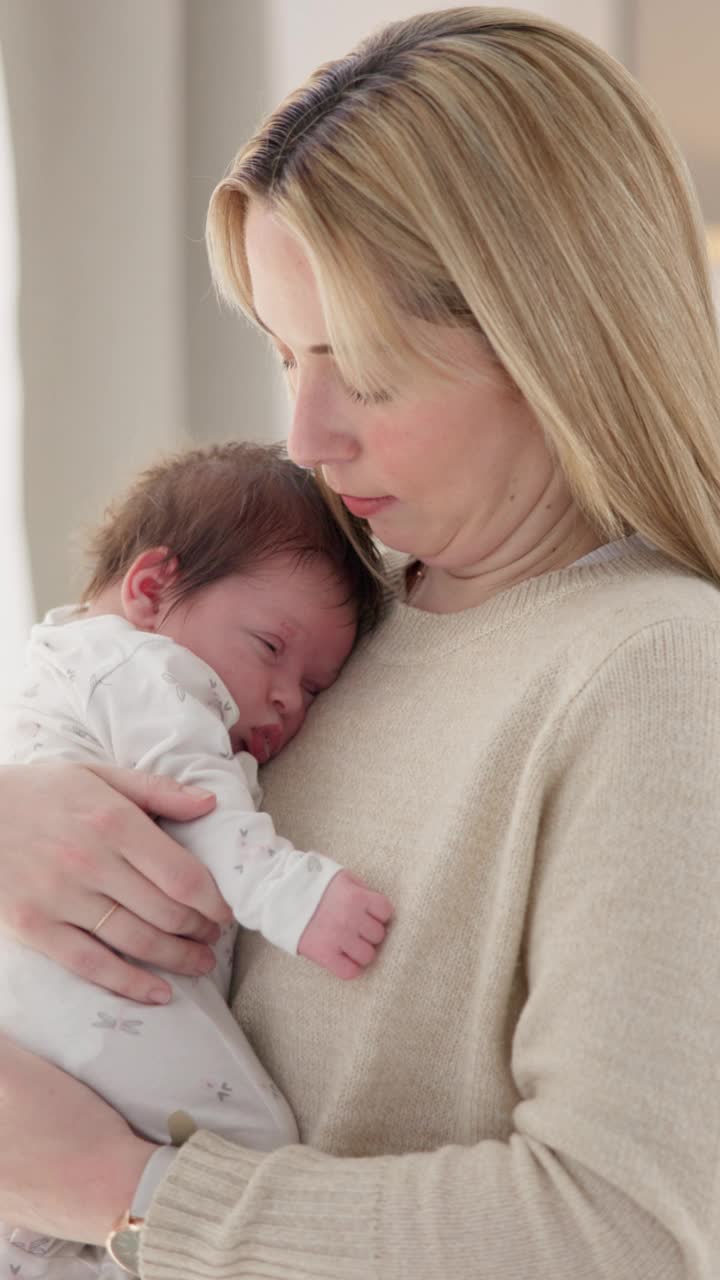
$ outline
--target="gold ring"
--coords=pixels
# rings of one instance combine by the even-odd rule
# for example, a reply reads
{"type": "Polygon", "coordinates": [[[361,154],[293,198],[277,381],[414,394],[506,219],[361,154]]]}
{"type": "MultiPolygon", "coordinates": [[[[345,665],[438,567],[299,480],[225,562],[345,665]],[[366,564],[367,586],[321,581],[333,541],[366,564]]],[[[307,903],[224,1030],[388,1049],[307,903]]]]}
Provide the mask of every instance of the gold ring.
{"type": "Polygon", "coordinates": [[[97,935],[102,927],[109,919],[118,907],[119,903],[115,900],[108,910],[103,915],[91,932],[93,936],[97,935]]]}

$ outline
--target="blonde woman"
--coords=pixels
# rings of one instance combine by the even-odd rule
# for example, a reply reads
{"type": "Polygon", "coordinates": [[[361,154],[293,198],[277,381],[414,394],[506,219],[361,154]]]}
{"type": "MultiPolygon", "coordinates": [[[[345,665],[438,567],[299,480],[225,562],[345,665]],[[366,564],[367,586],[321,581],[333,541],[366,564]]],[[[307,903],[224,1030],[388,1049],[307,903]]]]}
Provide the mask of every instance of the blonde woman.
{"type": "MultiPolygon", "coordinates": [[[[3,1054],[0,1217],[99,1244],[131,1205],[142,1221],[113,1235],[142,1277],[414,1277],[420,1280],[710,1280],[718,1271],[720,896],[720,365],[700,223],[680,159],[638,87],[615,62],[567,29],[504,9],[464,8],[391,25],[294,92],[241,152],[211,200],[208,241],[219,291],[267,333],[286,369],[294,409],[288,448],[298,463],[320,469],[335,509],[362,515],[385,545],[395,599],[383,624],[316,707],[303,736],[265,773],[266,805],[295,841],[321,843],[393,899],[398,914],[380,964],[357,984],[341,984],[285,958],[253,934],[240,944],[235,1014],[293,1108],[305,1144],[262,1155],[200,1131],[174,1156],[136,1138],[103,1102],[8,1043],[3,1054]]],[[[112,989],[148,999],[158,980],[87,936],[115,900],[120,904],[100,937],[116,951],[173,968],[203,963],[202,947],[170,937],[170,929],[206,938],[223,909],[207,880],[137,810],[194,816],[204,801],[125,775],[27,769],[2,776],[1,897],[5,928],[112,989]]]]}

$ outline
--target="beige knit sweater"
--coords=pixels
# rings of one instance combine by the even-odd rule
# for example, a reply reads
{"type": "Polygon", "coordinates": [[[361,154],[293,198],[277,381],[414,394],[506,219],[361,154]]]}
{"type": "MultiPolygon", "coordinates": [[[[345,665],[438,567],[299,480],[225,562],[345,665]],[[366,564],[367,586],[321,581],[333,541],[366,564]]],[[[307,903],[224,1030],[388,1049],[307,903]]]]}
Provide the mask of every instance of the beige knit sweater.
{"type": "Polygon", "coordinates": [[[236,1014],[296,1113],[305,1145],[260,1155],[201,1132],[186,1146],[156,1193],[145,1234],[142,1274],[149,1280],[212,1278],[454,1280],[716,1280],[720,1273],[720,593],[647,549],[631,547],[615,561],[583,565],[531,580],[461,614],[433,616],[399,603],[315,710],[302,735],[265,773],[266,802],[279,827],[300,846],[325,849],[393,899],[398,916],[374,970],[347,985],[247,934],[241,944],[236,1014]]]}

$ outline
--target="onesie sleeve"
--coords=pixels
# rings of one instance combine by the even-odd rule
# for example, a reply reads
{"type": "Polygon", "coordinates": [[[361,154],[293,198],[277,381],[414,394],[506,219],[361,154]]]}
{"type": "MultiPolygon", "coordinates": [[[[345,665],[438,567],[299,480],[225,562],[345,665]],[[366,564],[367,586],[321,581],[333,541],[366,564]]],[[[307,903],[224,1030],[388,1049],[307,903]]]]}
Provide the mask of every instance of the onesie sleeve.
{"type": "Polygon", "coordinates": [[[123,651],[90,675],[85,691],[85,723],[94,737],[104,743],[111,758],[121,765],[168,776],[209,790],[218,798],[214,812],[190,822],[162,822],[163,828],[207,865],[241,925],[262,932],[269,941],[293,954],[339,864],[315,851],[300,852],[276,832],[269,814],[256,811],[255,801],[259,796],[256,761],[245,752],[234,757],[228,731],[238,717],[238,709],[216,672],[188,650],[165,637],[134,636],[123,651]]]}

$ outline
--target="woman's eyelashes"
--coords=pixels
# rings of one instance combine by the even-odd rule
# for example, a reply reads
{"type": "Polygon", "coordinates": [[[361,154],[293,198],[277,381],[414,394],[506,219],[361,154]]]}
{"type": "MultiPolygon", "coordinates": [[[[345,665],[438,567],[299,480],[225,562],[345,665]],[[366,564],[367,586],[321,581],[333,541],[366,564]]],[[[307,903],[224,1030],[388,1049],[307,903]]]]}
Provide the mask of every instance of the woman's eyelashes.
{"type": "MultiPolygon", "coordinates": [[[[345,387],[345,391],[353,403],[361,404],[367,406],[388,402],[391,398],[390,393],[384,390],[366,393],[351,387],[345,387]]],[[[285,373],[289,373],[297,368],[297,362],[291,357],[281,357],[281,364],[285,373]]]]}
{"type": "Polygon", "coordinates": [[[386,391],[378,391],[370,393],[365,393],[353,388],[348,388],[347,392],[350,398],[353,402],[365,405],[375,405],[388,402],[391,398],[390,393],[386,391]]]}

